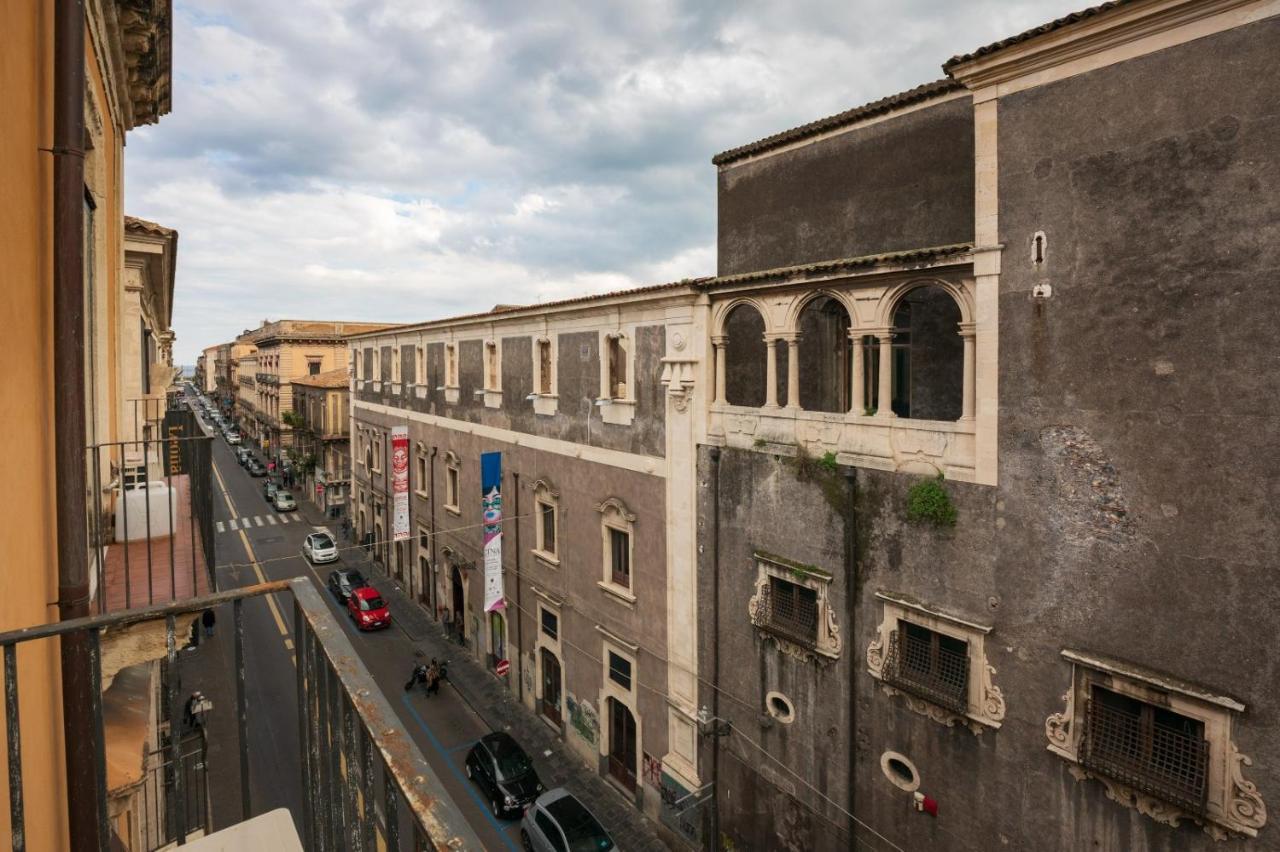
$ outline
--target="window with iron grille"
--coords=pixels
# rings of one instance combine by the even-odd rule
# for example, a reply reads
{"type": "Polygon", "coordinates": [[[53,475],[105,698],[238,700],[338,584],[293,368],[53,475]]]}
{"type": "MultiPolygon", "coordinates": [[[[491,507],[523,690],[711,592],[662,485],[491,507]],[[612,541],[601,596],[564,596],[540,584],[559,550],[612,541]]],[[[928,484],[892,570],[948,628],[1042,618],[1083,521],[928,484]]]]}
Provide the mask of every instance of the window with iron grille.
{"type": "Polygon", "coordinates": [[[1206,805],[1209,749],[1203,722],[1155,705],[1118,693],[1095,684],[1090,690],[1086,713],[1085,731],[1080,750],[1080,762],[1085,766],[1194,814],[1203,814],[1206,805]]]}
{"type": "Polygon", "coordinates": [[[768,631],[809,648],[816,647],[818,639],[819,616],[818,595],[814,589],[771,575],[766,585],[760,590],[761,600],[756,613],[756,625],[768,631]]]}
{"type": "Polygon", "coordinates": [[[969,676],[969,651],[967,642],[906,621],[898,621],[898,628],[889,635],[889,645],[881,676],[886,683],[963,715],[968,710],[969,676]]]}

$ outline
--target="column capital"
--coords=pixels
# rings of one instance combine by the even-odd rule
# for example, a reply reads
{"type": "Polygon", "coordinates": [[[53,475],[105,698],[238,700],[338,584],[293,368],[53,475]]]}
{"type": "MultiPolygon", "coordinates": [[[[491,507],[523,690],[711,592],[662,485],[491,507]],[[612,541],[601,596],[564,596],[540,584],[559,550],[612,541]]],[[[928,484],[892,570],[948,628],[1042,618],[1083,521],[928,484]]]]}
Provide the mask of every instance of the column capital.
{"type": "Polygon", "coordinates": [[[728,340],[728,335],[724,334],[718,334],[716,335],[711,335],[710,340],[713,346],[722,347],[726,345],[728,340]]]}
{"type": "Polygon", "coordinates": [[[785,331],[775,333],[776,339],[787,343],[790,345],[798,344],[802,339],[802,335],[797,331],[785,331]]]}
{"type": "Polygon", "coordinates": [[[763,334],[764,343],[769,344],[773,344],[779,341],[789,341],[791,337],[795,337],[796,333],[792,332],[778,331],[768,331],[763,334]]]}
{"type": "Polygon", "coordinates": [[[860,330],[864,336],[872,336],[882,341],[886,339],[892,339],[895,333],[894,328],[885,326],[887,327],[877,327],[860,330]]]}
{"type": "Polygon", "coordinates": [[[960,322],[958,325],[960,337],[974,337],[976,334],[976,322],[960,322]]]}

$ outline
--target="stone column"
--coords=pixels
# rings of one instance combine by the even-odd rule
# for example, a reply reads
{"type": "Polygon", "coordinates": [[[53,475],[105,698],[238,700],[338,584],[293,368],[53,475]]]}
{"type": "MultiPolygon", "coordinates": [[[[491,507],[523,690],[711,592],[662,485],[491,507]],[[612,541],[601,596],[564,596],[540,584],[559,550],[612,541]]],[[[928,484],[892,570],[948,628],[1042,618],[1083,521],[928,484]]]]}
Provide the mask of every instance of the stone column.
{"type": "Polygon", "coordinates": [[[976,374],[976,363],[975,352],[976,336],[974,323],[960,323],[960,332],[963,342],[963,391],[961,420],[973,421],[975,412],[976,374]]]}
{"type": "Polygon", "coordinates": [[[712,337],[715,378],[714,401],[720,404],[726,404],[726,352],[727,336],[717,335],[712,337]]]}
{"type": "Polygon", "coordinates": [[[860,330],[850,329],[848,335],[852,342],[851,393],[851,411],[854,416],[863,416],[866,406],[863,376],[864,370],[863,335],[860,330]]]}
{"type": "Polygon", "coordinates": [[[892,410],[892,339],[893,335],[891,329],[883,329],[876,332],[879,344],[878,398],[877,403],[877,417],[890,418],[895,416],[892,410]]]}
{"type": "Polygon", "coordinates": [[[800,410],[798,345],[801,337],[797,332],[781,338],[788,344],[788,378],[787,409],[800,410]]]}
{"type": "Polygon", "coordinates": [[[764,338],[767,350],[766,373],[766,399],[763,408],[778,408],[777,395],[777,361],[776,336],[766,334],[764,338]]]}

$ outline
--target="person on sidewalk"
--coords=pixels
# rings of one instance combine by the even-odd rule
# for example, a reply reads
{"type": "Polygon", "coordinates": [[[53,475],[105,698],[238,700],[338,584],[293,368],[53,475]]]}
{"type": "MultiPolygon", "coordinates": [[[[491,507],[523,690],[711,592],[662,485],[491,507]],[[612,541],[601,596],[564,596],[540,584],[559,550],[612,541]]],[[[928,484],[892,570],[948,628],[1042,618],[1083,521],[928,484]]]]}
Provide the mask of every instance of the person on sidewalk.
{"type": "Polygon", "coordinates": [[[431,663],[428,669],[426,679],[427,677],[426,695],[429,697],[438,693],[441,676],[441,672],[439,664],[435,658],[432,658],[431,663]]]}
{"type": "Polygon", "coordinates": [[[411,677],[404,687],[404,691],[408,692],[415,684],[427,682],[429,674],[428,667],[420,663],[414,667],[411,677]]]}
{"type": "Polygon", "coordinates": [[[212,608],[204,610],[202,614],[201,619],[204,629],[205,636],[211,638],[214,634],[214,629],[216,618],[212,608]]]}

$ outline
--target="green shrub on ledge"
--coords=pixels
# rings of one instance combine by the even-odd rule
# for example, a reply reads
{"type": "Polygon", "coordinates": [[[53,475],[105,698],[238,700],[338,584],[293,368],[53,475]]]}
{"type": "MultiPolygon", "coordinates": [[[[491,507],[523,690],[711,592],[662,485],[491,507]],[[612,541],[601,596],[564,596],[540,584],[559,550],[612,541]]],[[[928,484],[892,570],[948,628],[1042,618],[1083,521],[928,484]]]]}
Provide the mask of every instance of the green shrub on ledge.
{"type": "Polygon", "coordinates": [[[939,526],[954,526],[957,518],[957,511],[943,485],[944,477],[940,474],[935,478],[921,481],[912,486],[907,495],[907,516],[909,521],[930,523],[939,526]]]}

